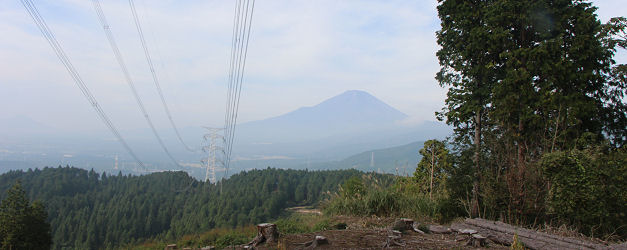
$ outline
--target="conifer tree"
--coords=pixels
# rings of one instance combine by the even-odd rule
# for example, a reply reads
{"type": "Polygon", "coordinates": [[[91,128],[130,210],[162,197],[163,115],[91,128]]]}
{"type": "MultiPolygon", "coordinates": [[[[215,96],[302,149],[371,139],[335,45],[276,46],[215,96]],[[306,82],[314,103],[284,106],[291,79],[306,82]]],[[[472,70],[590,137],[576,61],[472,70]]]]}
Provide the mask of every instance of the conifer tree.
{"type": "Polygon", "coordinates": [[[31,205],[26,195],[18,181],[11,189],[7,191],[7,198],[0,203],[0,249],[49,249],[51,245],[50,225],[46,221],[47,216],[43,204],[36,201],[31,205]]]}
{"type": "Polygon", "coordinates": [[[432,199],[432,194],[435,188],[442,187],[445,180],[448,168],[450,167],[449,152],[444,142],[436,140],[429,140],[424,143],[424,147],[419,152],[422,157],[421,161],[417,165],[414,177],[426,190],[428,190],[430,199],[432,199]]]}

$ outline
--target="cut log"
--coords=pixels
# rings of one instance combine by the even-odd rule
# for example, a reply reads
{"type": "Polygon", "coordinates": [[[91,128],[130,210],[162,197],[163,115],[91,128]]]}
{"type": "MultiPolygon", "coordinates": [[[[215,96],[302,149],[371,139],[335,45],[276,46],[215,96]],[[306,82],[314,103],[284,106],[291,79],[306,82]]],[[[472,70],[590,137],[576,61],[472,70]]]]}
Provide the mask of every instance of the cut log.
{"type": "Polygon", "coordinates": [[[471,229],[476,231],[490,240],[496,243],[504,245],[511,245],[513,241],[514,235],[518,235],[518,240],[524,244],[528,249],[607,249],[607,246],[572,238],[558,236],[514,226],[500,222],[481,219],[467,219],[462,223],[455,223],[451,225],[452,229],[458,232],[464,229],[471,229]]]}
{"type": "Polygon", "coordinates": [[[217,249],[213,246],[206,246],[202,248],[200,249],[202,250],[213,250],[217,249]]]}
{"type": "Polygon", "coordinates": [[[447,234],[451,233],[451,230],[448,228],[443,226],[437,225],[429,225],[429,227],[428,228],[431,233],[442,234],[447,234]]]}
{"type": "Polygon", "coordinates": [[[459,233],[462,234],[470,235],[478,233],[476,230],[470,229],[463,229],[459,230],[455,230],[459,233]]]}
{"type": "Polygon", "coordinates": [[[487,238],[479,234],[473,234],[469,239],[467,244],[468,246],[477,247],[485,247],[487,244],[486,240],[487,238]]]}
{"type": "Polygon", "coordinates": [[[415,222],[412,225],[412,229],[413,231],[421,234],[425,234],[425,232],[421,231],[423,230],[418,229],[419,225],[419,223],[415,222]]]}
{"type": "Polygon", "coordinates": [[[553,235],[528,229],[513,226],[502,222],[496,221],[491,221],[483,219],[478,218],[470,221],[473,223],[479,225],[485,225],[494,227],[498,227],[506,229],[511,232],[516,232],[519,236],[526,235],[522,237],[531,238],[544,238],[553,240],[561,242],[565,242],[585,247],[594,249],[600,247],[600,245],[578,239],[553,235]]]}
{"type": "Polygon", "coordinates": [[[527,247],[533,249],[545,249],[549,248],[558,249],[581,249],[585,248],[592,249],[603,248],[604,246],[570,238],[553,235],[513,226],[508,224],[496,221],[490,221],[482,219],[466,219],[465,223],[488,229],[494,231],[505,233],[513,240],[513,235],[517,234],[520,241],[527,247]]]}
{"type": "Polygon", "coordinates": [[[277,242],[279,237],[279,233],[276,224],[267,223],[257,224],[257,230],[258,232],[256,237],[249,243],[246,245],[255,247],[264,242],[272,242],[276,243],[277,242]]]}
{"type": "Polygon", "coordinates": [[[318,247],[322,245],[329,244],[328,240],[326,237],[322,236],[315,236],[313,240],[304,244],[305,245],[305,249],[313,249],[318,247]]]}
{"type": "Polygon", "coordinates": [[[498,235],[492,234],[491,235],[487,235],[487,238],[491,241],[498,244],[506,246],[511,246],[513,243],[513,238],[507,238],[502,235],[498,235]]]}
{"type": "Polygon", "coordinates": [[[627,242],[623,242],[623,243],[611,245],[610,244],[609,249],[616,250],[627,250],[627,242]]]}
{"type": "Polygon", "coordinates": [[[171,250],[178,249],[176,244],[168,244],[170,245],[165,245],[167,246],[163,249],[166,250],[171,250]]]}

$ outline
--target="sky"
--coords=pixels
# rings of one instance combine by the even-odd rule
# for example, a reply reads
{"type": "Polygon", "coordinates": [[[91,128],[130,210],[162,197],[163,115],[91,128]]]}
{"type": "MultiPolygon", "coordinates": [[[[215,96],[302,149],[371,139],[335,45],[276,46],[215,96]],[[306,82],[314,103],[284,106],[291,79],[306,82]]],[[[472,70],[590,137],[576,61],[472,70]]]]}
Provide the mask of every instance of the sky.
{"type": "MultiPolygon", "coordinates": [[[[439,25],[436,9],[437,1],[351,0],[275,0],[256,2],[246,65],[238,123],[277,116],[304,106],[311,106],[347,90],[357,89],[366,91],[410,116],[413,121],[435,120],[434,113],[442,108],[446,93],[433,78],[439,67],[435,54],[438,49],[435,38],[439,25]]],[[[223,126],[227,87],[227,75],[235,1],[217,0],[202,1],[148,0],[134,0],[166,99],[178,126],[223,126]]],[[[54,128],[76,131],[105,131],[104,127],[18,0],[0,1],[0,118],[24,116],[54,128]]],[[[35,0],[36,6],[89,88],[116,126],[122,130],[144,129],[148,127],[116,62],[90,0],[35,0]]],[[[141,97],[158,129],[168,129],[169,125],[142,51],[127,0],[101,1],[102,7],[141,97]]],[[[603,23],[613,16],[627,15],[627,7],[618,0],[600,0],[593,3],[599,7],[598,14],[603,23]]],[[[627,63],[627,56],[623,51],[617,58],[619,62],[627,63]]]]}

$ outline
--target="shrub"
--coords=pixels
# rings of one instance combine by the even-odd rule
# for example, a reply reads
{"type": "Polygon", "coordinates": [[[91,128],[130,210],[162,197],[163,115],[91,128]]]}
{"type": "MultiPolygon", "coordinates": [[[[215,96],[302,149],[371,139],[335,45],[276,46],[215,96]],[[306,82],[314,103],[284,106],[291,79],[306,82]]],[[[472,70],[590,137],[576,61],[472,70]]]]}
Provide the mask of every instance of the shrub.
{"type": "Polygon", "coordinates": [[[428,217],[439,219],[447,219],[453,216],[441,216],[440,210],[447,211],[450,209],[441,207],[450,205],[445,196],[437,195],[431,200],[427,194],[416,190],[416,182],[406,181],[406,178],[400,177],[394,185],[386,187],[381,187],[375,183],[365,188],[365,191],[360,195],[347,196],[342,194],[342,190],[338,193],[334,194],[322,204],[326,214],[361,216],[373,216],[421,218],[428,217]]]}
{"type": "Polygon", "coordinates": [[[573,225],[579,228],[581,232],[591,236],[595,234],[606,235],[616,233],[624,239],[627,234],[627,217],[626,213],[627,209],[627,155],[625,148],[615,150],[608,150],[601,147],[590,147],[585,149],[578,149],[556,152],[544,155],[541,163],[544,173],[550,184],[550,188],[547,199],[548,215],[553,216],[561,223],[573,225]]]}

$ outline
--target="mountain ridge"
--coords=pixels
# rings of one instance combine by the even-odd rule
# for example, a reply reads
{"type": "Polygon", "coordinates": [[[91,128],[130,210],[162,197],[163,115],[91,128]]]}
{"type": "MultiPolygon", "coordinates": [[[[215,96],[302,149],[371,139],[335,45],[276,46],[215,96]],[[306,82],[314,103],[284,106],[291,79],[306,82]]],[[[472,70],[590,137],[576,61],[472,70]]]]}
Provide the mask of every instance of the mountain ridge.
{"type": "Polygon", "coordinates": [[[323,118],[327,115],[327,120],[331,119],[335,119],[334,123],[339,121],[343,123],[359,121],[376,122],[387,120],[399,121],[408,117],[407,115],[399,111],[365,91],[359,90],[349,90],[327,99],[315,105],[302,107],[279,116],[272,117],[260,120],[243,123],[240,126],[257,125],[269,122],[286,122],[290,124],[296,124],[323,118]]]}

